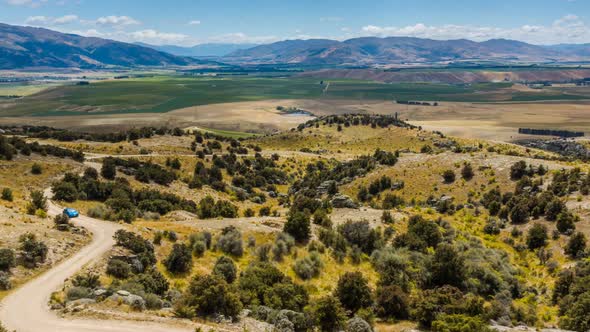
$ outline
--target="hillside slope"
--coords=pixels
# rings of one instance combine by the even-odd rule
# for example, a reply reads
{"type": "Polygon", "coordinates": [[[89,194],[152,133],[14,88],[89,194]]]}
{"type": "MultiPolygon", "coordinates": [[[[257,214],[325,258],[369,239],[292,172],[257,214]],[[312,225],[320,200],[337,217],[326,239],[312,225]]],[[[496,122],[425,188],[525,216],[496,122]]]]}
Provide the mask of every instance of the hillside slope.
{"type": "Polygon", "coordinates": [[[192,60],[157,51],[147,47],[93,37],[84,37],[72,34],[66,34],[41,28],[14,26],[0,23],[0,69],[11,69],[37,67],[68,68],[72,67],[87,68],[96,68],[108,66],[123,66],[128,67],[139,66],[189,65],[192,60]]]}
{"type": "Polygon", "coordinates": [[[363,37],[341,41],[323,39],[301,40],[289,40],[238,51],[232,53],[226,57],[226,61],[241,62],[247,61],[259,63],[298,63],[312,65],[324,64],[339,65],[366,65],[415,62],[437,62],[473,59],[531,61],[549,61],[580,58],[579,52],[571,52],[567,49],[538,46],[512,40],[496,39],[483,42],[477,42],[464,39],[446,41],[405,37],[390,37],[386,38],[368,37],[363,37]]]}

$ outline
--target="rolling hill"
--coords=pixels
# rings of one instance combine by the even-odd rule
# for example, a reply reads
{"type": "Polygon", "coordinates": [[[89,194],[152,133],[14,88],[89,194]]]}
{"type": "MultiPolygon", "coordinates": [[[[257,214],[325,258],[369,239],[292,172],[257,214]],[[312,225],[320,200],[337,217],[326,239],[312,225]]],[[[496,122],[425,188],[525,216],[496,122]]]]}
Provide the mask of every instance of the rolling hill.
{"type": "Polygon", "coordinates": [[[37,68],[41,67],[58,68],[98,68],[112,66],[134,67],[141,66],[172,66],[189,65],[195,60],[176,56],[138,45],[98,38],[67,34],[41,28],[14,26],[0,23],[0,69],[37,68]]]}
{"type": "Polygon", "coordinates": [[[312,65],[380,65],[396,63],[426,63],[471,60],[529,61],[536,62],[570,60],[579,60],[584,57],[583,47],[550,47],[533,45],[518,41],[501,39],[496,39],[483,42],[477,42],[464,39],[446,41],[405,37],[390,37],[386,38],[370,37],[363,37],[340,41],[324,39],[302,40],[288,40],[236,51],[226,56],[224,60],[230,62],[275,63],[296,63],[312,65]]]}

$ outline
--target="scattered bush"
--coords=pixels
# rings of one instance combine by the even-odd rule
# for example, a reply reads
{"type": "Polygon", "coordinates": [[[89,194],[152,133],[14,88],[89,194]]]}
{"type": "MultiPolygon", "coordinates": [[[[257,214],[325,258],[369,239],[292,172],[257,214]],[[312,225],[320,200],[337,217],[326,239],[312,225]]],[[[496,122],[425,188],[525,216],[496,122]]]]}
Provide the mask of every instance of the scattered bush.
{"type": "Polygon", "coordinates": [[[1,249],[0,250],[0,271],[8,271],[14,266],[15,266],[16,261],[16,257],[13,249],[3,248],[1,249]]]}
{"type": "Polygon", "coordinates": [[[1,199],[7,201],[12,202],[13,200],[13,193],[11,189],[9,188],[3,188],[2,191],[1,195],[1,199]]]}
{"type": "Polygon", "coordinates": [[[43,170],[41,165],[37,163],[34,163],[31,168],[31,172],[32,174],[37,175],[42,174],[43,170]]]}
{"type": "Polygon", "coordinates": [[[194,277],[184,295],[175,308],[177,315],[184,316],[191,318],[195,315],[206,317],[219,314],[236,320],[242,309],[242,305],[240,301],[238,293],[220,277],[214,275],[200,276],[194,277]]]}
{"type": "Polygon", "coordinates": [[[313,278],[319,276],[321,269],[323,266],[320,256],[317,252],[311,252],[309,256],[296,260],[293,266],[294,272],[301,278],[305,280],[313,278]]]}
{"type": "Polygon", "coordinates": [[[163,262],[167,269],[169,271],[173,273],[185,273],[189,272],[192,268],[192,252],[187,245],[183,244],[174,244],[173,248],[169,255],[163,262]]]}
{"type": "Polygon", "coordinates": [[[131,273],[131,267],[128,263],[118,259],[110,259],[107,265],[106,273],[116,278],[123,279],[125,279],[129,277],[131,273]]]}
{"type": "Polygon", "coordinates": [[[310,221],[310,217],[306,213],[297,211],[289,214],[287,221],[284,226],[283,231],[291,235],[296,241],[300,242],[304,242],[308,240],[310,236],[311,232],[310,221]]]}
{"type": "Polygon", "coordinates": [[[19,238],[22,261],[28,267],[35,267],[39,264],[44,262],[46,258],[48,253],[48,249],[46,245],[42,242],[37,240],[35,235],[31,233],[25,233],[19,238]]]}
{"type": "Polygon", "coordinates": [[[213,268],[212,274],[219,276],[225,280],[229,284],[233,283],[237,277],[237,268],[235,264],[232,259],[226,256],[220,256],[216,262],[213,268]]]}
{"type": "Polygon", "coordinates": [[[217,247],[223,252],[229,255],[240,257],[243,255],[243,241],[241,232],[233,226],[230,226],[223,229],[221,234],[217,242],[217,247]]]}
{"type": "Polygon", "coordinates": [[[334,294],[340,301],[343,307],[352,313],[356,313],[360,308],[367,308],[372,305],[372,294],[368,284],[368,282],[361,272],[347,272],[340,277],[334,294]]]}
{"type": "Polygon", "coordinates": [[[314,302],[310,311],[316,325],[319,326],[321,331],[332,332],[341,330],[344,326],[346,319],[346,314],[344,309],[338,300],[338,299],[332,296],[325,296],[314,302]]]}

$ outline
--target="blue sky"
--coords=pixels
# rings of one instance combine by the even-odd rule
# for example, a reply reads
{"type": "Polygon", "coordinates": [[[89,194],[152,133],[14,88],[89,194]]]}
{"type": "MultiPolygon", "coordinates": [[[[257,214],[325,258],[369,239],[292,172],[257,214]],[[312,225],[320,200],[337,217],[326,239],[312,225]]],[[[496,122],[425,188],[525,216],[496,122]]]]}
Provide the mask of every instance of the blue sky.
{"type": "Polygon", "coordinates": [[[0,22],[12,24],[45,27],[61,31],[133,42],[160,44],[192,45],[205,42],[263,43],[286,39],[330,38],[335,39],[344,39],[362,36],[409,36],[438,39],[452,39],[465,38],[475,40],[485,40],[493,38],[510,38],[538,44],[577,43],[590,43],[590,0],[389,0],[299,0],[295,1],[279,0],[170,0],[166,1],[128,0],[0,0],[0,22]]]}

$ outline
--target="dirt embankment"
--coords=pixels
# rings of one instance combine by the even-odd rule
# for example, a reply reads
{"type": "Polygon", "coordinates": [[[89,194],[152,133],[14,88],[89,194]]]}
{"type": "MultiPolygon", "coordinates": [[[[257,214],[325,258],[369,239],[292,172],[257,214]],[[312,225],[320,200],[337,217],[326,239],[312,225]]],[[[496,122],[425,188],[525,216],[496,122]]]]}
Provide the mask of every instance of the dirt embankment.
{"type": "Polygon", "coordinates": [[[388,83],[442,83],[455,84],[489,82],[500,82],[504,81],[513,82],[549,81],[554,82],[567,82],[572,80],[590,77],[590,69],[570,70],[533,70],[511,71],[437,71],[425,69],[424,71],[386,71],[374,69],[352,69],[348,70],[332,69],[327,70],[305,72],[298,75],[301,77],[313,77],[327,79],[351,79],[370,80],[388,83]]]}

